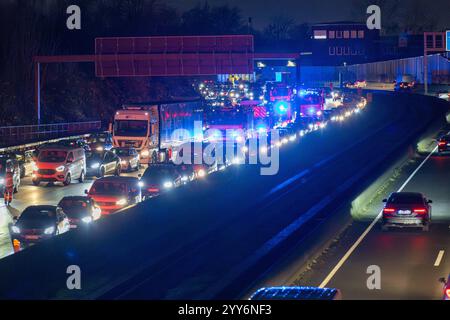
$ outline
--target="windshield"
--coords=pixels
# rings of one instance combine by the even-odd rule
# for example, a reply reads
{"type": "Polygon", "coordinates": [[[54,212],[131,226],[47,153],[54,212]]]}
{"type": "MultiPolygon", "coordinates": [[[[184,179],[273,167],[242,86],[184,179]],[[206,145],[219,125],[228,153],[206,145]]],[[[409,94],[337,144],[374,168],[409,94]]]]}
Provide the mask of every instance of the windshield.
{"type": "Polygon", "coordinates": [[[145,171],[143,178],[146,179],[151,179],[160,180],[165,178],[166,179],[173,177],[175,174],[175,169],[163,168],[150,168],[145,171]]]}
{"type": "Polygon", "coordinates": [[[66,151],[54,150],[43,150],[39,152],[38,162],[42,162],[55,163],[64,162],[67,156],[67,152],[66,151]]]}
{"type": "Polygon", "coordinates": [[[116,120],[115,122],[114,131],[115,135],[120,136],[134,136],[143,137],[147,135],[148,123],[148,121],[144,120],[116,120]]]}
{"type": "Polygon", "coordinates": [[[88,207],[88,202],[85,200],[68,199],[64,199],[58,204],[69,217],[81,215],[79,214],[85,214],[88,207]]]}
{"type": "Polygon", "coordinates": [[[102,195],[122,195],[127,194],[127,184],[122,182],[108,182],[100,181],[102,182],[96,181],[98,182],[95,182],[91,189],[89,193],[91,194],[102,195]]]}
{"type": "Polygon", "coordinates": [[[21,215],[20,217],[20,221],[23,222],[47,222],[54,221],[55,219],[56,211],[52,209],[27,208],[21,215]]]}
{"type": "Polygon", "coordinates": [[[301,104],[320,104],[321,102],[321,97],[316,95],[310,95],[303,97],[301,100],[301,104]]]}
{"type": "Polygon", "coordinates": [[[89,143],[94,144],[101,144],[106,142],[106,138],[105,137],[97,136],[98,137],[93,137],[89,138],[89,143]]]}
{"type": "Polygon", "coordinates": [[[115,154],[119,156],[127,156],[131,155],[131,150],[127,149],[114,149],[115,154]]]}
{"type": "Polygon", "coordinates": [[[93,161],[102,162],[103,160],[103,154],[95,153],[91,152],[86,155],[86,160],[90,162],[93,161]]]}

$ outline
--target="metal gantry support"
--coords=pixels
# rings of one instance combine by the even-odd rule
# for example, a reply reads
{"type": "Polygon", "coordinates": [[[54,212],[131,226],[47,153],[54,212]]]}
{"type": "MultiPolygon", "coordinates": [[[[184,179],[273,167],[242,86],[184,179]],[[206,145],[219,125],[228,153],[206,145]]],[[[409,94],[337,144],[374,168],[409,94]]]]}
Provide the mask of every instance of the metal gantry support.
{"type": "Polygon", "coordinates": [[[425,94],[428,95],[428,81],[429,83],[428,74],[428,54],[433,53],[446,52],[446,36],[445,32],[425,32],[424,35],[424,58],[423,56],[424,86],[425,94]]]}

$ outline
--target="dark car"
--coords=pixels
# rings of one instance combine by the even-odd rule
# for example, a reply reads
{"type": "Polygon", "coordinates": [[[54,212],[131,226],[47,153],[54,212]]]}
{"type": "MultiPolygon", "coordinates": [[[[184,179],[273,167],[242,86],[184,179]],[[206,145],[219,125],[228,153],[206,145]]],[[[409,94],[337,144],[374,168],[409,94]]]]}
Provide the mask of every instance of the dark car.
{"type": "Polygon", "coordinates": [[[69,196],[62,198],[58,205],[64,212],[67,216],[69,220],[71,228],[76,228],[86,226],[97,220],[101,217],[101,210],[98,204],[92,199],[86,196],[69,196]]]}
{"type": "Polygon", "coordinates": [[[112,134],[108,132],[101,132],[103,133],[98,133],[90,135],[86,140],[91,150],[99,152],[106,151],[107,151],[113,148],[113,141],[112,134]]]}
{"type": "Polygon", "coordinates": [[[151,164],[145,171],[141,179],[142,193],[143,197],[146,198],[157,195],[165,191],[168,191],[182,184],[182,177],[181,168],[174,164],[151,164]]]}
{"type": "Polygon", "coordinates": [[[421,227],[423,231],[428,231],[431,220],[431,205],[432,201],[425,198],[425,196],[420,193],[406,192],[400,192],[398,193],[393,193],[388,199],[382,200],[385,202],[385,206],[383,210],[382,225],[382,230],[385,231],[390,227],[421,227]]]}
{"type": "Polygon", "coordinates": [[[446,135],[442,137],[438,140],[438,152],[441,153],[449,152],[450,150],[450,135],[446,135]]]}
{"type": "Polygon", "coordinates": [[[415,86],[415,82],[412,82],[403,81],[399,82],[396,82],[394,87],[394,91],[401,92],[409,92],[413,90],[415,86]]]}
{"type": "Polygon", "coordinates": [[[91,152],[86,155],[86,161],[87,175],[89,176],[102,177],[108,174],[113,174],[120,177],[121,171],[121,161],[119,157],[115,153],[111,151],[106,151],[104,152],[91,152]]]}
{"type": "Polygon", "coordinates": [[[13,176],[14,192],[17,192],[19,188],[21,181],[21,173],[20,166],[17,160],[10,158],[9,156],[3,155],[4,156],[0,156],[0,192],[3,193],[3,189],[5,181],[5,177],[7,172],[12,172],[13,176]]]}
{"type": "Polygon", "coordinates": [[[61,208],[57,206],[43,205],[27,207],[22,213],[19,218],[14,218],[15,222],[11,227],[10,233],[14,248],[21,249],[27,246],[69,231],[70,227],[69,219],[61,208]]]}

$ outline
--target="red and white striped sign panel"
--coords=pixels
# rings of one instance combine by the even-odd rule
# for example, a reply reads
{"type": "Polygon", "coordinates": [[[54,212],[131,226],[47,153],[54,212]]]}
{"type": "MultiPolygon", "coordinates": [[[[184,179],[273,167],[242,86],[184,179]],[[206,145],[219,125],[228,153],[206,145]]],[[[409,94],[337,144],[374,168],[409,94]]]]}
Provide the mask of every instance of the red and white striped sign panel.
{"type": "Polygon", "coordinates": [[[147,76],[186,76],[228,74],[246,74],[253,73],[253,55],[254,51],[253,36],[240,35],[236,36],[203,36],[169,37],[109,38],[97,38],[95,42],[96,58],[96,75],[100,77],[124,77],[147,76]]]}

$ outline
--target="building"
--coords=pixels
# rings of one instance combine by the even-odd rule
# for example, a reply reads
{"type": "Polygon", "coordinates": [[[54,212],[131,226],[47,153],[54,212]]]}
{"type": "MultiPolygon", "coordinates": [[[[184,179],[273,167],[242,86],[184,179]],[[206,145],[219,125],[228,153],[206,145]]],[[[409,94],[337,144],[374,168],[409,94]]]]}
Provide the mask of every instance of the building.
{"type": "Polygon", "coordinates": [[[379,53],[378,46],[380,35],[380,30],[369,30],[365,23],[345,22],[338,22],[334,23],[325,23],[312,25],[312,57],[314,65],[331,66],[335,66],[347,64],[356,64],[369,62],[375,60],[379,53]]]}

